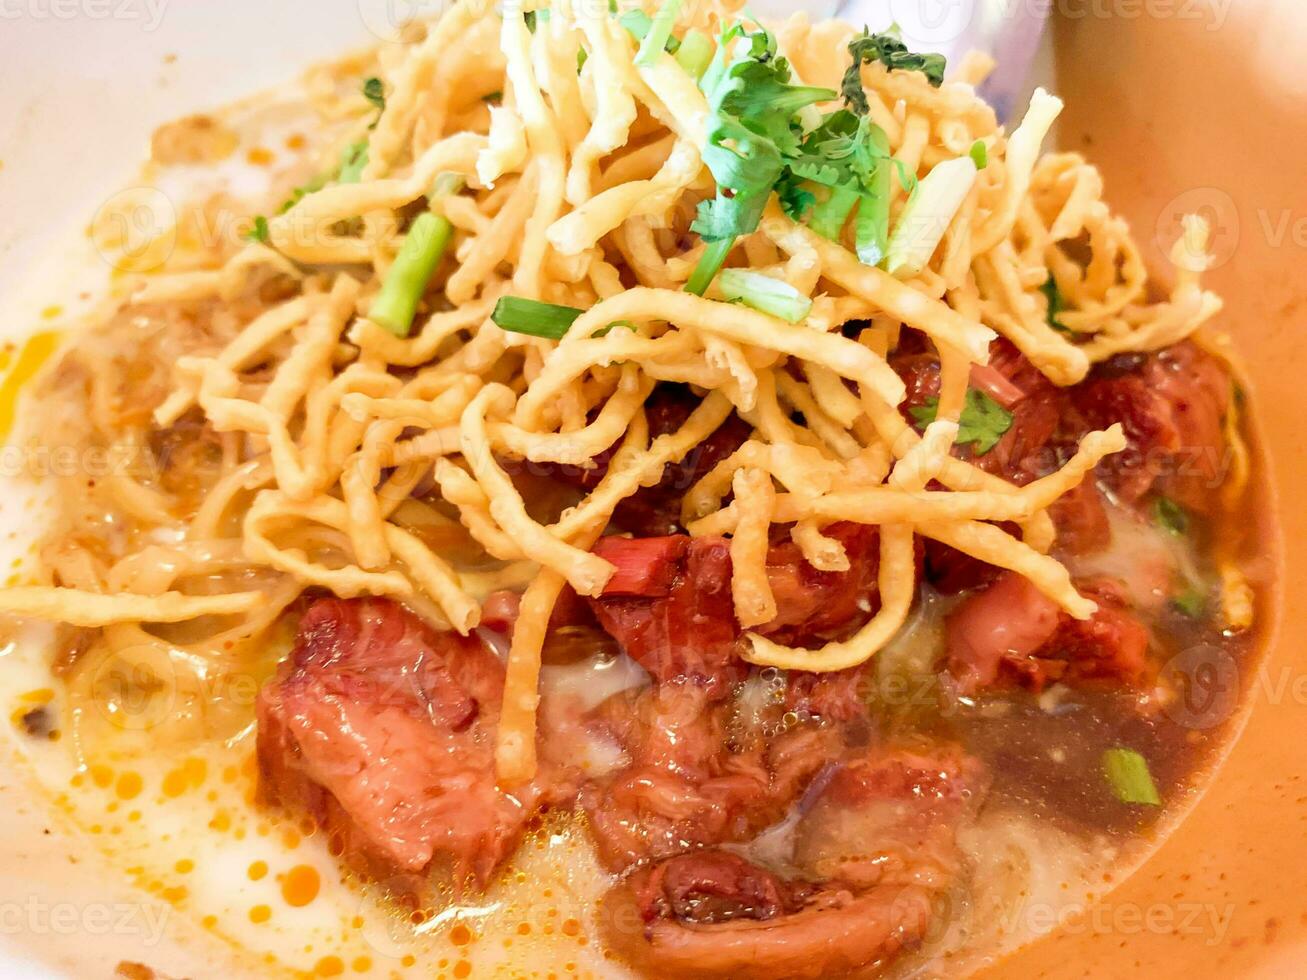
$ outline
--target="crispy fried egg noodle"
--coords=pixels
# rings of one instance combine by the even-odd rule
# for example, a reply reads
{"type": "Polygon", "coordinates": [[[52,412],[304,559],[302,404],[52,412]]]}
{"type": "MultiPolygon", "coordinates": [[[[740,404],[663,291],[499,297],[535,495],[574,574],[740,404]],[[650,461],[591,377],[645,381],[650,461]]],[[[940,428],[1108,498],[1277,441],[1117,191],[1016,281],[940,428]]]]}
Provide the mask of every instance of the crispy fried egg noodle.
{"type": "MultiPolygon", "coordinates": [[[[93,628],[192,621],[190,633],[164,642],[136,628],[125,642],[157,644],[184,669],[221,670],[234,640],[257,638],[303,590],[394,596],[463,634],[476,629],[489,590],[527,586],[511,640],[496,765],[507,785],[533,776],[539,660],[551,612],[564,586],[597,597],[615,569],[591,551],[617,507],[737,414],[753,429],[749,441],[687,491],[682,518],[692,534],[729,534],[736,616],[747,629],[776,615],[765,564],[772,524],[789,524],[805,559],[820,570],[848,568],[842,546],[821,530],[838,519],[880,526],[880,610],[851,638],[816,650],[792,649],[750,633],[743,656],[755,664],[810,671],[842,670],[870,659],[903,627],[916,593],[914,537],[928,537],[1023,576],[1077,619],[1095,612],[1054,557],[1048,507],[1126,443],[1120,426],[1090,434],[1060,471],[1020,488],[952,456],[972,365],[985,365],[991,340],[1002,335],[1058,386],[1080,382],[1094,363],[1125,351],[1157,350],[1190,334],[1219,310],[1219,300],[1201,288],[1209,230],[1190,218],[1172,256],[1178,271],[1171,295],[1155,300],[1128,229],[1102,204],[1100,175],[1075,153],[1040,154],[1062,103],[1041,90],[1010,134],[972,90],[987,66],[969,59],[959,80],[932,87],[922,73],[862,67],[869,111],[905,172],[921,177],[980,143],[988,156],[922,267],[889,272],[858,259],[850,232],[832,241],[786,215],[773,197],[756,231],[736,241],[725,264],[778,279],[812,306],[796,323],[728,300],[717,282],[700,297],[683,289],[705,246],[687,230],[696,205],[716,190],[702,155],[709,108],[694,81],[667,52],[637,65],[637,41],[592,4],[557,3],[529,29],[521,11],[461,0],[416,41],[370,65],[388,91],[359,180],[313,191],[268,224],[266,241],[227,250],[206,268],[159,271],[127,303],[177,308],[228,303],[236,320],[221,338],[175,361],[172,392],[135,425],[165,428],[197,416],[213,435],[217,471],[191,514],[145,473],[119,475],[113,498],[146,528],[169,530],[169,544],[123,538],[111,562],[68,531],[45,549],[49,584],[0,592],[0,611],[93,628]],[[420,212],[447,218],[453,237],[409,336],[396,336],[370,317],[420,212]],[[897,412],[905,387],[886,360],[904,326],[927,336],[943,363],[937,418],[919,435],[897,412]],[[575,505],[544,519],[512,478],[512,461],[585,467],[617,444],[602,479],[575,505]],[[490,316],[505,295],[584,309],[558,341],[505,331],[490,316]],[[659,380],[691,384],[702,401],[679,430],[652,438],[643,405],[659,380]],[[1051,275],[1065,303],[1054,328],[1043,287],[1051,275]],[[450,196],[430,192],[439,175],[456,175],[463,188],[450,196]],[[412,492],[421,485],[449,506],[440,510],[412,492]]],[[[839,87],[842,48],[853,32],[794,18],[777,32],[803,82],[839,87]]],[[[368,107],[349,84],[323,87],[323,114],[364,124],[368,107]]],[[[678,23],[714,37],[735,18],[734,4],[697,4],[678,23]]],[[[95,400],[103,382],[91,348],[71,351],[95,400]]],[[[901,216],[911,198],[898,175],[891,216],[901,216]]],[[[95,422],[110,433],[123,412],[107,405],[95,422]]]]}

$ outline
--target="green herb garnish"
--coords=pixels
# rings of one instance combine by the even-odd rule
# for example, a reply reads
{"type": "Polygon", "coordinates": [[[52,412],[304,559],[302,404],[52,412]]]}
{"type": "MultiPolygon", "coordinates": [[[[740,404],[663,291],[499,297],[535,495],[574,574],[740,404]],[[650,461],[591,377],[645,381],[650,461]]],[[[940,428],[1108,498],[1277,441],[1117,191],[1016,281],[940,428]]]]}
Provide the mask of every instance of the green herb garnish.
{"type": "Polygon", "coordinates": [[[642,67],[652,67],[663,52],[676,50],[668,46],[672,36],[672,31],[684,0],[665,0],[651,20],[647,33],[641,41],[634,61],[635,65],[642,67]]]}
{"type": "MultiPolygon", "coordinates": [[[[721,34],[716,52],[699,82],[711,110],[708,122],[708,141],[702,154],[719,187],[715,198],[701,203],[692,228],[709,244],[686,288],[701,295],[716,275],[736,239],[757,229],[769,196],[785,174],[788,159],[800,153],[802,133],[794,118],[798,112],[816,103],[834,98],[836,93],[829,89],[791,84],[789,63],[778,54],[775,38],[765,30],[750,31],[738,23],[721,34]]],[[[791,188],[783,196],[795,207],[797,189],[791,188]]]]}
{"type": "Polygon", "coordinates": [[[508,296],[500,298],[490,318],[501,328],[508,331],[555,340],[563,338],[574,322],[584,311],[574,307],[552,304],[519,297],[508,296]]]}
{"type": "Polygon", "coordinates": [[[864,27],[864,32],[849,43],[849,51],[854,61],[844,75],[842,86],[842,94],[848,105],[859,115],[865,115],[869,109],[862,82],[861,67],[864,63],[879,62],[891,70],[908,70],[923,71],[932,86],[939,87],[943,81],[947,60],[940,54],[919,54],[909,51],[901,39],[897,25],[882,33],[873,33],[864,27]]]}
{"type": "Polygon", "coordinates": [[[384,112],[386,105],[386,97],[384,84],[379,77],[370,77],[365,80],[362,91],[365,98],[370,103],[380,112],[384,112]]]}
{"type": "MultiPolygon", "coordinates": [[[[984,455],[993,449],[1012,425],[1013,415],[985,393],[977,389],[968,389],[959,422],[959,430],[957,440],[958,444],[972,444],[977,455],[984,455]]],[[[936,419],[939,398],[932,396],[922,406],[911,408],[910,412],[918,429],[923,429],[936,419]]]]}
{"type": "MultiPolygon", "coordinates": [[[[398,253],[368,314],[369,319],[397,336],[404,337],[408,335],[419,304],[435,271],[444,255],[452,235],[452,224],[442,216],[427,210],[412,221],[398,253]]],[[[429,196],[434,199],[455,194],[462,186],[462,177],[446,174],[439,177],[429,196]]]]}
{"type": "Polygon", "coordinates": [[[785,282],[757,272],[740,269],[728,269],[721,272],[718,278],[719,289],[728,300],[737,301],[751,308],[771,315],[791,323],[796,323],[805,318],[812,308],[812,301],[785,282]]]}
{"type": "MultiPolygon", "coordinates": [[[[653,19],[644,11],[640,9],[635,9],[622,13],[618,18],[618,23],[638,42],[643,42],[648,35],[653,26],[653,19]]],[[[679,49],[680,41],[670,34],[664,44],[664,49],[670,53],[674,53],[679,49]]]]}
{"type": "Polygon", "coordinates": [[[1177,502],[1165,496],[1158,496],[1154,502],[1153,509],[1154,519],[1156,524],[1171,534],[1178,537],[1186,534],[1189,527],[1189,516],[1187,510],[1177,502]]]}
{"type": "Polygon", "coordinates": [[[365,139],[348,146],[343,152],[340,167],[337,174],[337,182],[344,184],[356,183],[361,180],[362,174],[368,162],[368,143],[365,139]]]}
{"type": "Polygon", "coordinates": [[[1190,587],[1170,598],[1170,603],[1173,609],[1190,619],[1198,619],[1202,617],[1206,608],[1207,598],[1204,590],[1197,587],[1190,587]]]}
{"type": "Polygon", "coordinates": [[[987,167],[988,157],[987,146],[983,140],[977,139],[972,145],[969,151],[969,155],[975,164],[978,170],[983,170],[987,167]]]}
{"type": "Polygon", "coordinates": [[[252,225],[242,236],[246,241],[268,244],[270,236],[268,219],[264,215],[259,215],[254,217],[252,225]]]}
{"type": "Polygon", "coordinates": [[[1069,329],[1060,321],[1059,316],[1065,308],[1065,302],[1055,279],[1051,272],[1040,288],[1047,301],[1045,318],[1048,325],[1059,332],[1070,333],[1069,329]]]}
{"type": "Polygon", "coordinates": [[[1160,806],[1161,800],[1151,775],[1147,761],[1135,750],[1123,748],[1113,748],[1105,751],[1102,760],[1105,776],[1115,796],[1123,803],[1160,806]]]}
{"type": "Polygon", "coordinates": [[[695,29],[690,29],[676,48],[668,48],[675,53],[675,59],[684,71],[697,81],[702,78],[714,56],[714,48],[711,38],[695,29]]]}

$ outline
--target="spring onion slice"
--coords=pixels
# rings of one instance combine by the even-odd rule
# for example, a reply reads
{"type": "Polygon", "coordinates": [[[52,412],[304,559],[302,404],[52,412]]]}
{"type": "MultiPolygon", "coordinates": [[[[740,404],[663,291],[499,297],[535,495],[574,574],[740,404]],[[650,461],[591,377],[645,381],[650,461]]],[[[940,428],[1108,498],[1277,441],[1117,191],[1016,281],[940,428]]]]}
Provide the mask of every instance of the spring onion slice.
{"type": "Polygon", "coordinates": [[[490,318],[501,328],[508,331],[549,339],[558,340],[564,337],[577,318],[582,314],[583,310],[573,307],[546,303],[521,297],[508,296],[500,298],[490,318]]]}
{"type": "Polygon", "coordinates": [[[653,67],[666,48],[682,4],[682,0],[666,0],[653,17],[648,31],[641,43],[635,59],[635,64],[640,67],[653,67]]]}
{"type": "Polygon", "coordinates": [[[1134,750],[1123,748],[1111,748],[1103,753],[1103,766],[1106,777],[1116,797],[1123,803],[1160,806],[1161,800],[1151,775],[1147,762],[1141,754],[1134,750]]]}
{"type": "Polygon", "coordinates": [[[685,291],[702,296],[716,276],[736,242],[736,237],[727,237],[709,243],[686,284],[685,291]]]}
{"type": "Polygon", "coordinates": [[[718,278],[719,289],[726,298],[792,323],[797,323],[807,316],[812,306],[812,301],[787,283],[761,273],[740,269],[723,270],[718,278]]]}
{"type": "Polygon", "coordinates": [[[889,242],[886,267],[890,274],[902,279],[917,275],[926,267],[952,221],[974,185],[978,170],[970,155],[939,163],[919,184],[900,217],[889,242]]]}
{"type": "MultiPolygon", "coordinates": [[[[369,319],[400,338],[408,336],[420,301],[436,269],[445,253],[452,235],[452,224],[442,216],[427,210],[411,223],[404,241],[369,312],[369,319]]],[[[446,174],[438,178],[430,196],[433,200],[457,193],[463,182],[460,176],[446,174]]]]}
{"type": "Polygon", "coordinates": [[[715,54],[714,42],[706,35],[696,29],[689,29],[675,52],[675,59],[682,69],[697,82],[705,73],[715,54]]]}

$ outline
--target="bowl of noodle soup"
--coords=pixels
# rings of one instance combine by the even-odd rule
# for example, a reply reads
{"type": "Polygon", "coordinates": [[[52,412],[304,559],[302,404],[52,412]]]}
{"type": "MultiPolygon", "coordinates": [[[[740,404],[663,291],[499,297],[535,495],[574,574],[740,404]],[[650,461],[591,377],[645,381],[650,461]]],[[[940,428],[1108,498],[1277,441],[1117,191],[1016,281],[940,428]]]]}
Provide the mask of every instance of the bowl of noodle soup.
{"type": "MultiPolygon", "coordinates": [[[[13,577],[0,596],[12,633],[9,680],[15,748],[99,872],[87,894],[61,900],[61,882],[32,887],[43,903],[74,909],[62,934],[25,907],[23,936],[107,935],[163,975],[203,974],[191,956],[229,955],[235,970],[495,976],[549,966],[561,975],[898,975],[975,970],[1085,908],[1177,824],[1243,721],[1247,694],[1190,708],[1212,670],[1250,677],[1275,615],[1267,470],[1221,302],[1205,276],[1224,261],[1221,216],[1202,201],[1147,240],[1109,209],[1102,174],[1078,152],[1050,150],[1062,100],[1040,88],[1006,128],[976,95],[984,58],[938,65],[892,36],[798,18],[758,25],[730,7],[517,12],[468,1],[343,58],[354,25],[327,21],[302,81],[238,103],[258,82],[233,78],[230,105],[156,127],[144,175],[97,208],[80,250],[113,270],[104,289],[32,309],[12,352],[17,478],[13,577]]],[[[1219,908],[1202,941],[1242,928],[1219,908]]]]}

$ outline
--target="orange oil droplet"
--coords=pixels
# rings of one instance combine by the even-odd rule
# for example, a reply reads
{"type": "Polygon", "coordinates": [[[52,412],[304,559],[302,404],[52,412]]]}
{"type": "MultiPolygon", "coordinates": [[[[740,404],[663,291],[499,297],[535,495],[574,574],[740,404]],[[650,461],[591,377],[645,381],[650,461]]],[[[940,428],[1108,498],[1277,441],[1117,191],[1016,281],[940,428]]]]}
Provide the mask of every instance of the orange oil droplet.
{"type": "Polygon", "coordinates": [[[316,869],[307,865],[296,865],[286,874],[281,885],[281,892],[284,900],[292,907],[302,907],[311,903],[318,895],[320,888],[320,877],[316,869]]]}
{"type": "Polygon", "coordinates": [[[267,863],[261,860],[257,860],[250,865],[247,872],[248,876],[251,881],[256,881],[260,880],[266,876],[268,872],[268,868],[267,863]]]}
{"type": "Polygon", "coordinates": [[[133,799],[139,795],[143,788],[143,778],[136,772],[126,772],[119,777],[116,786],[115,792],[120,799],[127,800],[133,799]]]}

